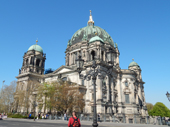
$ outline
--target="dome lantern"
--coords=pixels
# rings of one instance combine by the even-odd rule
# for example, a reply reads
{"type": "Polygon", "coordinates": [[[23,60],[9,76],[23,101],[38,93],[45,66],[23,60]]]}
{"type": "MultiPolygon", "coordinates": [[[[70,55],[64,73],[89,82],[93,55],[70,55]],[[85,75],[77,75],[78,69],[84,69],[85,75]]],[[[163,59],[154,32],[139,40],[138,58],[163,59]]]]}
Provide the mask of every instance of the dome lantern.
{"type": "Polygon", "coordinates": [[[90,14],[88,24],[90,26],[94,25],[94,22],[91,14],[91,10],[90,9],[90,14]]]}

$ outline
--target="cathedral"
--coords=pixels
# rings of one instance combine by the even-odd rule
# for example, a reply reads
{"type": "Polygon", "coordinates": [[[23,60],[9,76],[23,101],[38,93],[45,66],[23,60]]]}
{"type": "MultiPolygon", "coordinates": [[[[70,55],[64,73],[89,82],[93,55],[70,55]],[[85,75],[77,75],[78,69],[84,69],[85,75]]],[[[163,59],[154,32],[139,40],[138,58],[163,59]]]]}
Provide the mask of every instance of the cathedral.
{"type": "MultiPolygon", "coordinates": [[[[85,101],[85,105],[83,115],[92,114],[93,110],[93,88],[91,79],[88,81],[80,78],[78,73],[76,69],[76,60],[80,55],[84,62],[84,68],[81,74],[86,74],[88,70],[90,70],[94,58],[99,67],[103,69],[108,69],[109,65],[106,59],[106,53],[109,49],[113,49],[113,67],[111,72],[112,76],[106,75],[105,79],[101,79],[97,77],[96,82],[96,103],[97,113],[101,113],[101,117],[105,115],[107,119],[112,119],[113,115],[119,122],[125,120],[130,122],[134,122],[134,118],[138,118],[140,120],[146,120],[148,114],[146,106],[145,96],[144,91],[144,82],[141,75],[141,68],[134,60],[129,64],[128,69],[121,69],[119,65],[119,57],[120,53],[117,45],[112,38],[105,30],[98,26],[95,26],[92,16],[90,11],[89,21],[87,22],[87,26],[84,27],[75,32],[67,44],[67,47],[65,51],[65,65],[63,65],[54,71],[50,73],[44,74],[44,70],[46,55],[43,51],[42,47],[37,44],[36,40],[36,44],[31,46],[23,56],[23,62],[22,67],[19,71],[19,75],[17,77],[17,89],[23,90],[27,90],[28,80],[31,79],[37,79],[43,82],[50,82],[57,81],[59,78],[65,81],[69,81],[75,83],[79,85],[82,91],[85,91],[84,99],[85,101]]],[[[31,112],[31,107],[29,111],[31,112]]],[[[38,109],[35,110],[38,112],[38,109]]],[[[23,110],[19,111],[22,112],[23,110]]]]}

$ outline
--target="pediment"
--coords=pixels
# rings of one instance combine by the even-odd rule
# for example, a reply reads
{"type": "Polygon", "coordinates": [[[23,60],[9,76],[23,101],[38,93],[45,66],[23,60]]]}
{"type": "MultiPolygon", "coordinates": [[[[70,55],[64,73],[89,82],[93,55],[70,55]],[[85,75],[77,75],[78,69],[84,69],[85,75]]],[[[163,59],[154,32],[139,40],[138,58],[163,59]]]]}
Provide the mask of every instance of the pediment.
{"type": "Polygon", "coordinates": [[[73,71],[73,69],[69,67],[65,66],[61,66],[61,67],[54,71],[53,74],[60,74],[69,72],[73,71]]]}

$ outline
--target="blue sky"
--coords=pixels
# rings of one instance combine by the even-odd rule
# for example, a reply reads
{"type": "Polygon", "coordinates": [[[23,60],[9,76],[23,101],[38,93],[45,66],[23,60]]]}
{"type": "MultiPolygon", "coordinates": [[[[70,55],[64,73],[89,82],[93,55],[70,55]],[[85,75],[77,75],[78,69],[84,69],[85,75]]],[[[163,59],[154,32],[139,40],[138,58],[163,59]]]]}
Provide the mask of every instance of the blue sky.
{"type": "Polygon", "coordinates": [[[65,63],[65,51],[68,41],[77,30],[87,25],[87,23],[89,16],[89,10],[92,10],[92,15],[96,26],[99,26],[107,31],[118,45],[120,53],[120,67],[123,69],[127,69],[129,64],[132,60],[133,57],[138,64],[139,64],[142,70],[142,76],[144,81],[146,82],[145,87],[145,91],[146,101],[154,104],[157,102],[162,102],[170,108],[170,104],[165,95],[168,89],[170,93],[169,83],[170,73],[170,60],[169,56],[170,52],[170,0],[116,0],[118,1],[112,0],[88,0],[84,1],[72,0],[65,1],[53,0],[48,1],[46,0],[0,0],[0,52],[1,56],[0,65],[0,88],[4,79],[6,84],[10,84],[11,81],[16,80],[15,78],[18,74],[18,70],[21,69],[24,52],[26,52],[31,45],[35,44],[35,41],[38,37],[38,44],[42,47],[47,58],[45,68],[51,68],[56,69],[65,63]]]}

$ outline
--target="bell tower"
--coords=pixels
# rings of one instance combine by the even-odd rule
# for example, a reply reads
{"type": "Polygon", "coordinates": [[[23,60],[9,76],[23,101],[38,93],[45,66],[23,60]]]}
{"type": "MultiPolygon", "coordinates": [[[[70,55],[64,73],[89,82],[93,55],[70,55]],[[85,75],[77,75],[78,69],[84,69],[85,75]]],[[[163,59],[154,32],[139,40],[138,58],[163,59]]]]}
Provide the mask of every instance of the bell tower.
{"type": "MultiPolygon", "coordinates": [[[[43,53],[43,49],[37,44],[38,42],[38,40],[36,40],[36,44],[33,45],[29,47],[29,49],[24,54],[23,59],[23,63],[21,69],[19,69],[19,74],[20,75],[16,76],[17,80],[17,84],[16,91],[14,96],[15,104],[15,111],[20,112],[26,112],[26,111],[25,107],[19,104],[19,97],[21,92],[24,92],[24,94],[22,95],[24,99],[24,104],[26,104],[26,100],[31,100],[31,95],[28,93],[32,90],[37,88],[34,88],[35,84],[37,84],[41,82],[43,78],[44,73],[44,69],[46,57],[46,54],[43,53]],[[29,97],[27,96],[29,95],[29,97]]],[[[29,108],[27,109],[30,113],[32,111],[32,107],[30,105],[29,108]]]]}
{"type": "Polygon", "coordinates": [[[36,40],[36,44],[31,46],[28,50],[24,55],[23,58],[23,62],[22,67],[19,71],[19,74],[30,73],[28,72],[36,73],[42,75],[44,73],[44,69],[46,57],[46,54],[43,53],[43,49],[37,44],[38,40],[36,40]]]}

